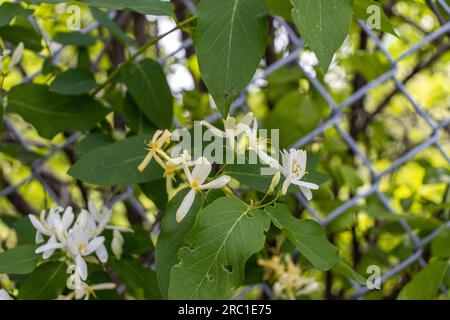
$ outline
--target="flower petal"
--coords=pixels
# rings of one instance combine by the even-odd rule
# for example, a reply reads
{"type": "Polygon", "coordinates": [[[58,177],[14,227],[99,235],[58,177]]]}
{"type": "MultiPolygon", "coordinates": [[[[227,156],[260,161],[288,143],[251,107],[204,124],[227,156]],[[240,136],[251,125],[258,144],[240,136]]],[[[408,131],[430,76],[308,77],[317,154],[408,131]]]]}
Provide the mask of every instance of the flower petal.
{"type": "Polygon", "coordinates": [[[104,283],[100,284],[97,284],[90,286],[91,289],[95,291],[100,290],[112,290],[116,288],[116,284],[112,283],[104,283]]]}
{"type": "Polygon", "coordinates": [[[196,194],[194,189],[191,189],[186,195],[176,213],[176,221],[179,222],[186,216],[190,209],[195,199],[195,194],[196,194]]]}
{"type": "Polygon", "coordinates": [[[312,193],[310,189],[302,186],[300,186],[300,189],[303,194],[307,200],[311,200],[313,196],[312,197],[312,193]]]}
{"type": "Polygon", "coordinates": [[[101,244],[95,251],[96,254],[99,259],[102,263],[106,263],[108,260],[108,253],[104,244],[101,244]]]}
{"type": "Polygon", "coordinates": [[[64,245],[56,241],[55,237],[53,236],[52,236],[47,243],[39,247],[35,250],[35,253],[38,254],[48,251],[57,249],[64,248],[64,245]]]}
{"type": "Polygon", "coordinates": [[[250,126],[252,122],[254,117],[252,112],[249,112],[241,119],[240,124],[250,126]]]}
{"type": "Polygon", "coordinates": [[[143,172],[148,165],[152,159],[154,154],[154,151],[150,150],[152,151],[149,151],[141,163],[139,164],[138,169],[141,172],[143,172]]]}
{"type": "Polygon", "coordinates": [[[87,278],[87,265],[81,255],[77,255],[75,261],[76,259],[76,262],[77,270],[79,274],[81,279],[85,281],[87,278]]]}
{"type": "Polygon", "coordinates": [[[282,186],[282,194],[284,195],[286,194],[289,187],[291,183],[290,179],[288,178],[286,178],[282,186]]]}
{"type": "Polygon", "coordinates": [[[208,129],[214,136],[221,137],[225,137],[225,133],[217,128],[206,121],[202,121],[201,123],[208,128],[208,129]]]}
{"type": "Polygon", "coordinates": [[[64,227],[66,230],[70,227],[74,220],[74,215],[72,207],[68,206],[70,207],[67,207],[62,217],[62,223],[64,227]]]}
{"type": "Polygon", "coordinates": [[[42,233],[40,231],[36,231],[35,239],[35,243],[38,244],[42,243],[44,240],[42,233]]]}
{"type": "Polygon", "coordinates": [[[210,174],[212,167],[210,162],[204,157],[201,157],[196,160],[196,162],[195,166],[192,172],[192,179],[200,184],[202,184],[210,174]]]}
{"type": "Polygon", "coordinates": [[[293,184],[310,189],[317,190],[319,189],[319,186],[316,184],[304,181],[302,181],[298,180],[300,181],[294,181],[293,184]]]}
{"type": "Polygon", "coordinates": [[[93,239],[88,243],[84,252],[82,253],[84,256],[89,255],[93,252],[97,250],[103,243],[105,239],[103,236],[101,236],[93,239]]]}
{"type": "Polygon", "coordinates": [[[9,300],[13,300],[6,290],[2,289],[0,289],[0,300],[4,300],[2,301],[9,300]]]}
{"type": "Polygon", "coordinates": [[[229,183],[231,179],[231,177],[226,175],[224,175],[210,182],[200,186],[199,189],[203,190],[212,189],[218,189],[223,187],[229,183]]]}
{"type": "Polygon", "coordinates": [[[51,236],[51,234],[42,224],[34,215],[30,215],[28,216],[30,220],[30,221],[35,228],[36,229],[41,233],[48,236],[51,236]]]}
{"type": "Polygon", "coordinates": [[[188,167],[187,163],[183,162],[182,165],[182,167],[186,176],[186,177],[188,180],[189,184],[192,184],[193,180],[191,173],[188,167]]]}

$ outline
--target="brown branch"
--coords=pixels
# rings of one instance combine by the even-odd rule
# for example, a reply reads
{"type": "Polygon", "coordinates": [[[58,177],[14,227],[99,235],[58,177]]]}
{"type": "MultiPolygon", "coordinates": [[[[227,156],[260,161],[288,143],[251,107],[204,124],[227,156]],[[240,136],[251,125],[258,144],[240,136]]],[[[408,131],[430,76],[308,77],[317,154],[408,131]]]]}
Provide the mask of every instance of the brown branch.
{"type": "MultiPolygon", "coordinates": [[[[23,197],[18,191],[19,190],[15,189],[14,190],[7,195],[6,194],[6,199],[12,204],[21,215],[34,214],[36,214],[38,211],[26,200],[23,197]]],[[[2,189],[10,187],[12,185],[10,181],[6,178],[1,170],[0,171],[0,184],[2,187],[2,189]]]]}

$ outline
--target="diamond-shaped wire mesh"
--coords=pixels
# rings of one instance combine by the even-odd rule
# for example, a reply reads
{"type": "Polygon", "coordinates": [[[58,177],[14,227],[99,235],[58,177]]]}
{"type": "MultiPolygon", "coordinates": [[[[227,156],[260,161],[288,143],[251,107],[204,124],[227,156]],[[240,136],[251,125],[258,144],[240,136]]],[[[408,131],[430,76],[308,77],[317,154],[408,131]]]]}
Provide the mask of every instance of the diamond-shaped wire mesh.
{"type": "MultiPolygon", "coordinates": [[[[309,214],[323,226],[327,226],[361,201],[371,196],[375,196],[385,209],[394,215],[399,214],[385,194],[380,191],[381,179],[393,173],[420,153],[429,148],[436,148],[450,166],[450,156],[439,143],[440,135],[447,135],[450,124],[450,117],[445,119],[438,123],[414,100],[413,96],[407,89],[404,82],[398,77],[398,64],[437,39],[447,37],[450,32],[450,20],[443,24],[438,29],[424,37],[397,57],[393,58],[385,47],[380,39],[363,21],[359,21],[360,26],[391,65],[388,70],[356,91],[342,102],[337,103],[325,86],[310,72],[304,68],[300,62],[299,55],[305,50],[303,41],[296,34],[289,24],[277,16],[275,19],[286,31],[293,48],[289,54],[271,65],[253,79],[251,85],[261,79],[265,79],[281,68],[293,64],[299,68],[328,105],[330,116],[319,125],[292,145],[292,147],[299,148],[313,142],[330,128],[334,128],[366,170],[370,173],[371,185],[349,199],[323,217],[300,193],[296,193],[296,198],[309,214]],[[417,116],[424,120],[431,129],[431,135],[426,139],[393,161],[390,166],[381,171],[375,169],[373,164],[355,140],[346,129],[343,123],[345,110],[364,98],[367,92],[391,80],[395,86],[394,94],[400,94],[404,96],[413,108],[417,116]]],[[[66,138],[63,142],[29,165],[31,172],[27,177],[0,190],[0,199],[15,192],[22,186],[33,180],[38,181],[54,202],[59,204],[63,202],[54,191],[42,177],[41,169],[57,153],[75,144],[84,134],[74,133],[66,138]]],[[[450,220],[423,238],[419,238],[407,221],[399,221],[402,227],[411,240],[414,249],[410,256],[397,264],[390,266],[389,270],[382,275],[380,283],[384,283],[412,264],[417,263],[422,268],[427,264],[422,255],[425,247],[446,228],[450,228],[450,220]]],[[[145,221],[149,222],[144,207],[135,196],[133,187],[129,186],[121,193],[106,203],[109,207],[126,200],[145,221]]],[[[6,116],[5,123],[6,128],[12,132],[25,150],[31,150],[29,142],[6,116]]],[[[231,108],[231,114],[239,109],[247,110],[246,99],[248,90],[244,90],[240,96],[233,104],[231,108]]],[[[349,279],[355,290],[354,299],[360,299],[370,290],[360,285],[349,279]]],[[[161,64],[172,56],[192,45],[192,40],[188,39],[182,43],[179,49],[160,59],[161,64]]],[[[64,47],[63,45],[55,51],[52,62],[56,65],[64,47]]],[[[444,0],[437,0],[445,12],[450,15],[450,9],[444,0]]],[[[195,11],[195,6],[188,0],[182,0],[191,13],[195,11]]],[[[93,23],[81,31],[87,33],[98,27],[98,23],[93,23]]],[[[40,74],[42,70],[24,79],[24,82],[30,82],[40,74]]],[[[207,119],[212,122],[219,119],[221,115],[217,113],[207,119]]],[[[440,288],[442,292],[448,292],[442,283],[440,288]]]]}

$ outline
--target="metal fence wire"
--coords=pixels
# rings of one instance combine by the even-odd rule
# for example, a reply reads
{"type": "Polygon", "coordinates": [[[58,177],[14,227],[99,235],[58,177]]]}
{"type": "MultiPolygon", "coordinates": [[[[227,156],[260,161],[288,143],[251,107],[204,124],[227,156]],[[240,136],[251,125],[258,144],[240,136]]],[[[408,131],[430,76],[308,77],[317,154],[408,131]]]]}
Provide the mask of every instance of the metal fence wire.
{"type": "MultiPolygon", "coordinates": [[[[284,28],[293,47],[291,52],[256,75],[247,89],[242,92],[238,99],[232,104],[231,113],[247,109],[246,100],[249,88],[258,81],[266,78],[281,68],[288,65],[294,65],[300,69],[327,104],[331,115],[319,125],[292,145],[296,149],[313,142],[329,128],[334,128],[361,163],[370,173],[371,179],[371,185],[362,192],[358,193],[322,218],[317,211],[300,193],[296,193],[296,198],[312,217],[324,227],[339,218],[342,214],[370,196],[375,195],[388,212],[394,215],[399,214],[385,194],[379,190],[381,179],[397,170],[427,148],[436,148],[450,166],[450,156],[439,143],[440,134],[447,135],[450,124],[450,116],[438,124],[414,98],[398,75],[398,64],[437,39],[447,37],[450,33],[450,21],[441,22],[439,29],[426,35],[395,59],[390,55],[380,39],[363,21],[357,21],[364,32],[388,61],[390,65],[389,69],[380,76],[364,85],[341,103],[337,103],[327,89],[315,75],[304,68],[300,62],[299,56],[304,50],[304,43],[288,23],[279,17],[273,19],[284,28]],[[366,96],[369,91],[390,80],[395,84],[396,94],[403,95],[413,107],[417,116],[424,120],[432,131],[431,135],[413,148],[393,161],[388,168],[381,171],[376,168],[342,124],[345,120],[344,111],[352,106],[366,96]]],[[[55,154],[75,144],[84,134],[77,132],[67,137],[63,143],[50,149],[50,151],[30,164],[31,171],[30,175],[20,181],[10,185],[0,191],[0,199],[18,191],[19,187],[33,180],[38,181],[55,203],[59,204],[63,202],[42,177],[41,170],[55,154]]],[[[427,264],[422,255],[425,247],[446,228],[450,228],[450,220],[423,238],[417,236],[407,221],[401,220],[400,224],[411,240],[414,249],[411,255],[399,263],[390,267],[381,277],[382,284],[416,262],[422,269],[427,264]]],[[[126,190],[106,203],[109,207],[126,200],[142,218],[149,222],[144,207],[135,196],[133,187],[129,186],[126,190]]],[[[29,142],[8,117],[4,116],[5,128],[10,131],[25,150],[32,150],[29,142]]],[[[349,279],[354,289],[353,299],[362,299],[368,293],[369,289],[349,279]]],[[[189,39],[182,42],[181,47],[167,56],[160,59],[161,64],[171,57],[192,45],[192,41],[189,39]]],[[[61,45],[55,52],[52,61],[54,65],[58,62],[65,45],[61,45]]],[[[450,17],[450,8],[444,0],[436,0],[441,7],[450,17]]],[[[182,0],[187,9],[194,13],[195,7],[190,0],[182,0]]],[[[84,28],[81,32],[88,33],[99,26],[96,22],[84,28]]],[[[41,73],[42,70],[25,78],[23,82],[30,82],[41,73]]],[[[212,122],[220,118],[220,114],[216,113],[206,120],[212,122]]],[[[448,289],[441,283],[440,290],[445,293],[448,289]]],[[[38,27],[37,23],[30,17],[34,26],[38,27]]],[[[40,32],[50,41],[45,33],[40,32]]]]}

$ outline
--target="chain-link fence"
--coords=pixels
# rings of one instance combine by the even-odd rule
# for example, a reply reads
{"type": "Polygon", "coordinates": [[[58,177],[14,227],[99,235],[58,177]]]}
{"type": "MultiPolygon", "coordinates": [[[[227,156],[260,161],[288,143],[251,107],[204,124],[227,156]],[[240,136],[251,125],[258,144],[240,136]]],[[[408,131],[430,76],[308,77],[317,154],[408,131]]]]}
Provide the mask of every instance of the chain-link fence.
{"type": "MultiPolygon", "coordinates": [[[[375,195],[388,212],[394,215],[399,214],[385,194],[380,191],[380,183],[382,178],[393,173],[427,148],[436,148],[450,166],[450,155],[446,153],[439,140],[442,135],[447,136],[450,124],[450,117],[438,123],[414,99],[411,93],[406,89],[405,80],[399,79],[398,72],[398,64],[431,43],[439,39],[443,39],[450,34],[450,21],[441,21],[440,27],[433,32],[428,34],[415,44],[406,50],[396,58],[392,57],[379,37],[362,21],[358,22],[366,36],[374,42],[378,51],[382,53],[390,65],[389,69],[380,76],[361,87],[341,103],[336,102],[324,84],[312,73],[304,67],[300,61],[299,56],[304,49],[304,43],[297,35],[290,24],[277,16],[275,20],[286,32],[293,50],[283,58],[270,65],[262,72],[256,75],[249,87],[262,79],[266,78],[281,68],[294,65],[300,69],[312,85],[326,102],[330,110],[330,116],[314,129],[292,145],[292,147],[299,148],[313,142],[328,129],[333,127],[345,141],[353,154],[370,173],[371,179],[371,185],[362,192],[358,193],[322,218],[315,208],[305,199],[301,193],[296,193],[296,198],[309,214],[323,226],[328,225],[361,201],[371,196],[375,195]],[[387,95],[387,101],[397,94],[403,95],[413,107],[418,116],[425,120],[432,132],[429,137],[393,161],[388,168],[381,171],[377,170],[356,141],[344,127],[345,119],[344,111],[365,97],[368,92],[388,81],[393,81],[395,88],[392,93],[387,95]]],[[[84,133],[73,133],[61,144],[52,148],[47,154],[35,160],[30,164],[31,172],[29,176],[0,190],[0,198],[5,197],[17,191],[19,187],[35,179],[41,184],[45,191],[55,203],[62,204],[61,200],[52,187],[42,178],[41,169],[55,154],[75,144],[82,137],[84,133]]],[[[422,268],[427,264],[423,257],[424,248],[438,235],[446,228],[450,228],[450,220],[423,238],[419,238],[407,221],[403,220],[399,222],[412,241],[414,250],[410,256],[392,267],[381,276],[381,284],[416,262],[422,268]]],[[[141,217],[149,223],[145,208],[135,196],[133,187],[129,186],[124,192],[110,199],[107,203],[109,207],[126,200],[141,217]]],[[[5,128],[13,134],[22,147],[26,150],[32,149],[28,141],[14,125],[12,121],[5,116],[5,128]]],[[[232,105],[230,113],[247,109],[246,102],[248,90],[244,91],[232,105]]],[[[370,290],[365,286],[361,286],[349,279],[355,290],[354,299],[361,299],[370,290]]],[[[192,39],[183,41],[179,49],[160,59],[161,64],[169,58],[192,45],[192,39]]],[[[444,0],[437,0],[437,4],[449,17],[450,9],[444,0]]],[[[64,46],[60,46],[54,53],[52,63],[57,63],[64,46]]],[[[188,0],[182,0],[188,11],[195,12],[195,6],[188,0]]],[[[97,27],[99,23],[93,23],[81,31],[87,34],[97,27]]],[[[23,82],[30,82],[42,72],[38,71],[34,74],[25,78],[23,82]]],[[[206,119],[211,122],[221,119],[218,113],[206,119]]],[[[447,292],[447,288],[442,283],[439,289],[443,292],[447,292]]],[[[52,41],[40,30],[47,42],[52,41]]],[[[449,49],[448,44],[444,46],[443,53],[449,49]]],[[[31,22],[38,28],[37,23],[30,17],[31,22]]],[[[376,110],[373,114],[380,113],[381,108],[376,110]]],[[[246,289],[235,297],[242,296],[246,289]]],[[[116,13],[110,12],[111,18],[116,13]]]]}

